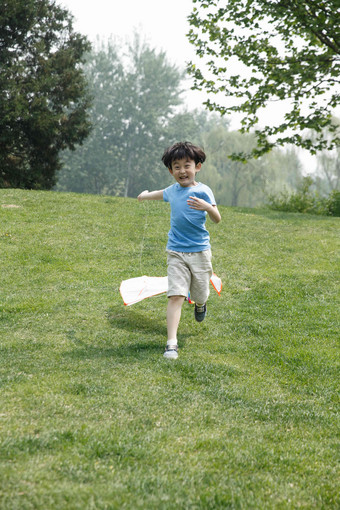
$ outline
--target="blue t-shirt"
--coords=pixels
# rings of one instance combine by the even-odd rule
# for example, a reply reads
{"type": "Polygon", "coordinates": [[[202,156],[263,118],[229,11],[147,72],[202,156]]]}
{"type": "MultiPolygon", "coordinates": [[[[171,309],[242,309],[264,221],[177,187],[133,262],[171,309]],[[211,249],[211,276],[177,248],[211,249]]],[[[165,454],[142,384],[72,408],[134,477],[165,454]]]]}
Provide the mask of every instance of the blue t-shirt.
{"type": "Polygon", "coordinates": [[[216,202],[213,193],[209,187],[201,183],[191,187],[182,187],[179,183],[175,183],[164,190],[163,195],[163,200],[170,203],[171,208],[170,229],[168,237],[167,249],[179,252],[198,252],[210,249],[210,237],[205,225],[207,212],[193,209],[190,208],[187,202],[190,196],[196,196],[216,206],[216,202]]]}

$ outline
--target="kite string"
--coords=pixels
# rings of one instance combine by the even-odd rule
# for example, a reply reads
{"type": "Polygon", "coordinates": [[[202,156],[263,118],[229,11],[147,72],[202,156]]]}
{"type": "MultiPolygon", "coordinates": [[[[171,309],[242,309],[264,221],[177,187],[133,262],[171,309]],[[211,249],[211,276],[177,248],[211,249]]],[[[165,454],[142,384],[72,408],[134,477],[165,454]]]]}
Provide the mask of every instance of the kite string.
{"type": "Polygon", "coordinates": [[[148,201],[146,200],[147,201],[143,201],[143,205],[144,209],[147,209],[144,211],[145,219],[144,226],[141,243],[140,250],[139,263],[140,269],[140,273],[142,273],[142,258],[144,249],[144,245],[145,237],[148,226],[148,216],[149,212],[148,205],[148,201]]]}

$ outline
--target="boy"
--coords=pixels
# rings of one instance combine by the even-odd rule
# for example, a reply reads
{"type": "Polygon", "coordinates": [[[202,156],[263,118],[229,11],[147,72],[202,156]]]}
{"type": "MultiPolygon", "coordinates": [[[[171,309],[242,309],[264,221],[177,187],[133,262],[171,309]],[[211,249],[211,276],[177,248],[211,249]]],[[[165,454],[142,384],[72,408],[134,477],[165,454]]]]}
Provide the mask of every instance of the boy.
{"type": "Polygon", "coordinates": [[[188,142],[179,142],[167,149],[163,155],[162,160],[176,182],[164,190],[152,191],[145,190],[138,196],[138,200],[163,200],[170,203],[171,209],[171,226],[168,236],[167,250],[168,256],[168,294],[167,321],[168,339],[164,356],[169,359],[174,359],[178,358],[177,333],[183,303],[189,292],[191,298],[195,303],[195,319],[199,322],[204,320],[206,313],[206,304],[209,294],[209,282],[212,272],[210,241],[209,234],[205,227],[207,213],[213,222],[218,223],[221,219],[213,194],[209,187],[195,180],[197,174],[206,158],[205,154],[202,149],[188,142]]]}

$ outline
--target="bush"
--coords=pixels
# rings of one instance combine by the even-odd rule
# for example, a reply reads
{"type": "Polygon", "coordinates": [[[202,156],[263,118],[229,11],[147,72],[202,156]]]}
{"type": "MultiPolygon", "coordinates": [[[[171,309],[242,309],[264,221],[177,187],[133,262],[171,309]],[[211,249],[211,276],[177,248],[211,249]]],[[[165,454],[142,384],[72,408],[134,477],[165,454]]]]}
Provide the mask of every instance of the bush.
{"type": "Polygon", "coordinates": [[[340,216],[340,190],[333,190],[329,197],[327,198],[320,197],[317,191],[312,191],[311,188],[314,183],[313,179],[309,176],[303,178],[301,183],[295,193],[290,193],[286,190],[277,195],[268,195],[268,205],[270,209],[288,212],[297,212],[304,213],[325,215],[340,216]]]}
{"type": "Polygon", "coordinates": [[[328,214],[333,216],[340,217],[340,190],[333,190],[330,194],[327,200],[327,204],[328,214]]]}

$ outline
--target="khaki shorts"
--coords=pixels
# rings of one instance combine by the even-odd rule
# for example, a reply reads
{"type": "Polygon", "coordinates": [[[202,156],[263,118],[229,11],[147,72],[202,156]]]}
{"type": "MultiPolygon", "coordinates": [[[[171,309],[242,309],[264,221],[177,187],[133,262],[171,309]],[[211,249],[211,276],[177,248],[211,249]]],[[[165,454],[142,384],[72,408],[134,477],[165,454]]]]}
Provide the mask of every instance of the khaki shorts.
{"type": "Polygon", "coordinates": [[[209,286],[209,282],[213,272],[211,258],[212,260],[211,249],[200,252],[190,253],[178,252],[167,250],[168,255],[167,259],[168,269],[168,288],[167,297],[178,295],[187,297],[190,290],[190,298],[197,303],[202,304],[206,302],[208,298],[210,290],[209,286]]]}

